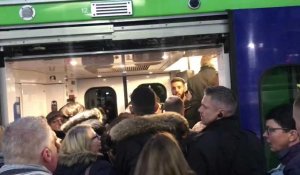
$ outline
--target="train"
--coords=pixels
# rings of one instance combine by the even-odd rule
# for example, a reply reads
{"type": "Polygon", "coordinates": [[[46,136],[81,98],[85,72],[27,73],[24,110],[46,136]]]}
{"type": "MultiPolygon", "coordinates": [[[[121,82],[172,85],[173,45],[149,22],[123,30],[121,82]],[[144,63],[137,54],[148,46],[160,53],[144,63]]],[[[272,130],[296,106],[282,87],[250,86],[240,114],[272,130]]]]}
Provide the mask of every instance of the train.
{"type": "Polygon", "coordinates": [[[281,103],[292,102],[300,87],[300,23],[300,0],[294,0],[254,0],[250,1],[244,0],[237,1],[205,0],[111,0],[86,1],[74,0],[0,0],[0,91],[1,97],[0,102],[1,124],[5,125],[22,116],[36,116],[45,115],[49,112],[64,105],[69,100],[75,100],[88,108],[111,105],[116,114],[123,112],[130,101],[130,95],[134,88],[140,85],[150,86],[156,91],[162,103],[171,94],[170,85],[170,79],[176,75],[186,79],[199,71],[201,57],[208,55],[215,55],[215,63],[219,76],[219,84],[231,88],[237,95],[239,103],[238,112],[242,128],[255,132],[261,138],[264,130],[264,122],[265,114],[273,107],[281,103]]]}

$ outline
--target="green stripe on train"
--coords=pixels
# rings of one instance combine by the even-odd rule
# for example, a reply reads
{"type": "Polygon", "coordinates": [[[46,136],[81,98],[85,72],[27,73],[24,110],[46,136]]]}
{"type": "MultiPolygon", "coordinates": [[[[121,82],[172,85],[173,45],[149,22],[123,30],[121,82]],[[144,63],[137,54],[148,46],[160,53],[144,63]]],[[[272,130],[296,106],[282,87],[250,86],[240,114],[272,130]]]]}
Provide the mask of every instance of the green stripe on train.
{"type": "MultiPolygon", "coordinates": [[[[34,4],[27,3],[27,5],[31,5],[35,10],[36,15],[32,20],[26,21],[19,16],[19,11],[23,4],[13,5],[0,5],[0,26],[18,25],[27,24],[43,24],[48,23],[71,22],[78,22],[100,20],[122,19],[143,18],[148,17],[171,16],[218,12],[223,12],[230,9],[241,9],[254,8],[273,7],[296,6],[300,6],[300,0],[201,0],[201,6],[199,9],[193,10],[188,7],[188,0],[133,0],[133,16],[111,17],[101,17],[95,18],[91,17],[90,2],[102,2],[100,1],[74,1],[54,2],[32,3],[34,4]]],[[[3,4],[9,0],[0,0],[0,4],[3,4]]]]}

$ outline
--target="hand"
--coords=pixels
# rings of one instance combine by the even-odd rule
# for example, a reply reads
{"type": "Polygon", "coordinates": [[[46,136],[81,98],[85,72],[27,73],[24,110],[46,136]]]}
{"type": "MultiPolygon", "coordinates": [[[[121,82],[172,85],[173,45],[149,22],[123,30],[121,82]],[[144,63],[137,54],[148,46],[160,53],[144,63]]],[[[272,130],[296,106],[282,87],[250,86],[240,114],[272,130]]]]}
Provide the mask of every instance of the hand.
{"type": "Polygon", "coordinates": [[[203,130],[203,129],[207,126],[203,124],[202,121],[197,122],[194,126],[193,125],[192,131],[197,132],[202,132],[203,130]]]}

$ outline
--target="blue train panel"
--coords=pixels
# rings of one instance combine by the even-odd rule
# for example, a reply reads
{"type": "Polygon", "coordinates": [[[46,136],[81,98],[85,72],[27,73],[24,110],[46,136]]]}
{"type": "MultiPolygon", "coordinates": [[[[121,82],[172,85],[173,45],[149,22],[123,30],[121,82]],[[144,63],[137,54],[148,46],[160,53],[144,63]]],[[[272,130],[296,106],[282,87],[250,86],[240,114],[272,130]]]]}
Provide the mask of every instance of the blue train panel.
{"type": "Polygon", "coordinates": [[[233,40],[233,54],[234,58],[231,65],[233,69],[234,76],[232,86],[237,91],[239,103],[239,112],[242,127],[253,131],[261,136],[262,132],[261,125],[262,117],[260,114],[260,81],[263,74],[268,70],[277,66],[283,65],[300,64],[300,7],[288,7],[284,8],[270,8],[262,9],[240,10],[231,11],[231,28],[233,40]]]}

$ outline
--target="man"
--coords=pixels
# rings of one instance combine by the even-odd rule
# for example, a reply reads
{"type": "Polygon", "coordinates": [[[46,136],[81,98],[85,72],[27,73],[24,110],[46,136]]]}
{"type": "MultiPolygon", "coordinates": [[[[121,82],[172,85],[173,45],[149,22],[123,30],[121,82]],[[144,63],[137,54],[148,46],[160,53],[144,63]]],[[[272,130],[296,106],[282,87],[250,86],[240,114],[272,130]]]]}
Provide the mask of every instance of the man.
{"type": "Polygon", "coordinates": [[[170,96],[172,97],[168,97],[164,104],[164,107],[163,107],[165,111],[171,111],[176,112],[182,115],[183,117],[184,113],[184,104],[182,100],[177,96],[170,96]]]}
{"type": "Polygon", "coordinates": [[[279,156],[280,163],[278,167],[273,169],[268,173],[271,175],[277,175],[281,174],[288,175],[300,175],[300,144],[299,135],[296,130],[295,122],[292,117],[293,109],[292,105],[285,104],[276,107],[272,109],[266,117],[266,129],[263,135],[267,143],[269,144],[271,151],[278,153],[278,158],[279,156]]]}
{"type": "Polygon", "coordinates": [[[129,108],[131,113],[135,115],[139,115],[140,116],[148,114],[154,114],[156,111],[158,107],[158,106],[155,99],[156,97],[155,92],[151,89],[147,87],[139,86],[141,87],[138,87],[132,92],[131,97],[131,105],[129,108]]]}
{"type": "Polygon", "coordinates": [[[0,170],[0,175],[7,175],[20,174],[25,175],[29,174],[40,175],[51,175],[55,170],[57,165],[59,144],[55,134],[48,125],[46,120],[40,117],[24,117],[12,123],[5,129],[3,139],[3,145],[4,166],[0,170]]]}
{"type": "Polygon", "coordinates": [[[197,118],[196,120],[191,117],[190,112],[191,104],[190,106],[190,101],[192,97],[190,93],[186,89],[186,83],[184,79],[179,77],[174,77],[171,81],[171,89],[172,95],[179,97],[183,102],[184,104],[184,116],[188,121],[190,127],[194,127],[193,126],[199,119],[197,118]]]}
{"type": "Polygon", "coordinates": [[[238,119],[234,116],[237,106],[237,102],[235,96],[230,89],[222,86],[216,86],[214,87],[209,87],[205,89],[203,98],[199,110],[202,123],[207,126],[203,130],[203,131],[192,136],[187,143],[187,159],[192,169],[199,175],[259,175],[264,173],[264,158],[262,146],[254,134],[246,132],[242,132],[239,127],[238,119]]]}
{"type": "Polygon", "coordinates": [[[58,138],[63,139],[65,136],[65,134],[61,129],[62,124],[66,121],[65,117],[60,113],[62,112],[57,111],[53,111],[49,113],[46,117],[48,123],[51,128],[55,133],[58,138]]]}
{"type": "Polygon", "coordinates": [[[161,131],[167,131],[176,130],[176,136],[181,137],[182,134],[188,132],[188,125],[186,120],[180,115],[176,113],[170,113],[154,114],[157,108],[154,91],[147,87],[137,87],[133,92],[131,96],[131,105],[130,110],[136,116],[123,120],[112,127],[109,132],[110,138],[112,139],[115,156],[114,164],[116,171],[118,175],[133,175],[138,158],[140,153],[148,139],[154,134],[161,131]]]}
{"type": "Polygon", "coordinates": [[[185,83],[186,83],[184,79],[179,77],[174,77],[171,81],[171,89],[172,95],[177,96],[183,100],[184,101],[186,100],[186,96],[185,94],[186,90],[186,86],[185,83]]]}
{"type": "MultiPolygon", "coordinates": [[[[195,75],[187,80],[187,84],[188,90],[192,95],[191,101],[190,102],[190,106],[191,106],[188,114],[193,122],[194,124],[199,121],[199,115],[198,108],[200,107],[202,98],[203,98],[205,88],[218,85],[218,74],[216,70],[211,63],[213,56],[209,55],[211,56],[203,56],[201,60],[201,67],[199,72],[195,75]]],[[[195,125],[191,126],[192,127],[195,125]]]]}

